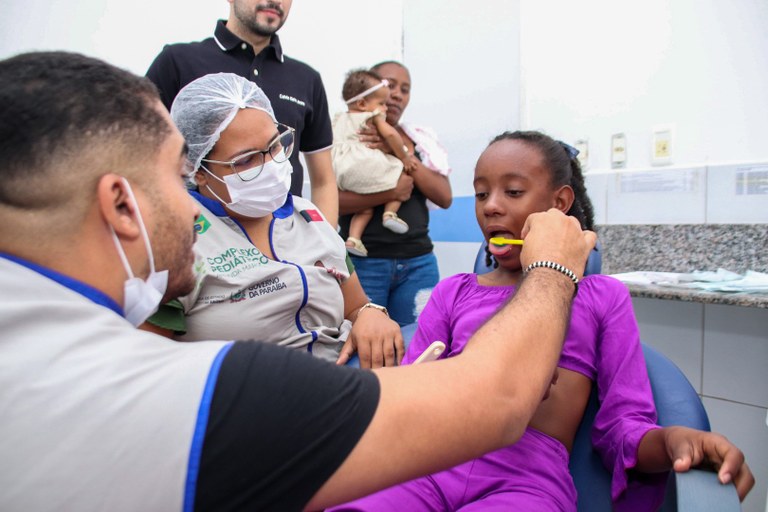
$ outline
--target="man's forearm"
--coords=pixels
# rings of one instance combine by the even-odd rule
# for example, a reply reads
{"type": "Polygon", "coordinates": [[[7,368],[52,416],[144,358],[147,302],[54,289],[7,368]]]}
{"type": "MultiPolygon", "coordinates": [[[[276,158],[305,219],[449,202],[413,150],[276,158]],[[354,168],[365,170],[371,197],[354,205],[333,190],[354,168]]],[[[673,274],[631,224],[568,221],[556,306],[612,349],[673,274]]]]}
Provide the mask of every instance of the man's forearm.
{"type": "MultiPolygon", "coordinates": [[[[361,439],[342,465],[318,492],[309,506],[318,508],[354,498],[414,477],[444,469],[514,442],[521,436],[544,395],[554,373],[564,338],[575,288],[570,278],[558,270],[544,267],[532,269],[522,280],[514,297],[475,334],[462,354],[435,362],[374,370],[380,382],[380,401],[373,419],[361,439]],[[370,471],[370,460],[377,460],[375,471],[370,471]]],[[[547,212],[530,215],[521,232],[525,244],[520,257],[524,267],[538,261],[551,261],[571,270],[579,277],[595,240],[594,232],[582,232],[578,221],[553,208],[547,212]]]]}
{"type": "Polygon", "coordinates": [[[502,404],[512,401],[514,406],[509,419],[510,425],[524,429],[539,405],[548,388],[560,355],[569,320],[571,303],[574,293],[574,284],[565,276],[549,269],[536,269],[528,274],[520,284],[514,297],[493,317],[484,324],[470,340],[464,352],[471,361],[468,366],[490,372],[497,372],[494,378],[499,380],[493,387],[499,389],[500,410],[504,410],[502,404]]]}
{"type": "Polygon", "coordinates": [[[551,381],[562,345],[574,285],[564,276],[536,270],[527,277],[515,297],[478,331],[461,355],[433,363],[375,370],[381,384],[381,398],[374,418],[357,447],[316,497],[316,506],[345,500],[425,474],[438,471],[515,442],[521,437],[551,381]],[[377,461],[376,472],[365,471],[372,459],[377,461]],[[387,446],[386,455],[382,457],[381,446],[387,446]]]}

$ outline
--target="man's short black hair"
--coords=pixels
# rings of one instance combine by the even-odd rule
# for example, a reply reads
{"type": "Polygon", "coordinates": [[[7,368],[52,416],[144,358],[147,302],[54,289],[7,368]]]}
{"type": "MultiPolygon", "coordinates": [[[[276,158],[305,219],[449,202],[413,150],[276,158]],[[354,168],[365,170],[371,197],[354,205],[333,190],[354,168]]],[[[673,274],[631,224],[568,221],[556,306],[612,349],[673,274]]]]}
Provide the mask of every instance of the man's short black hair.
{"type": "MultiPolygon", "coordinates": [[[[171,131],[168,124],[157,110],[158,93],[150,81],[102,61],[75,53],[59,52],[31,52],[0,61],[0,203],[25,206],[18,187],[25,183],[39,183],[52,168],[78,154],[88,154],[89,149],[97,151],[106,144],[113,148],[109,155],[101,154],[104,162],[141,150],[143,155],[155,153],[171,131]]],[[[91,158],[95,167],[100,164],[100,158],[91,158]]]]}

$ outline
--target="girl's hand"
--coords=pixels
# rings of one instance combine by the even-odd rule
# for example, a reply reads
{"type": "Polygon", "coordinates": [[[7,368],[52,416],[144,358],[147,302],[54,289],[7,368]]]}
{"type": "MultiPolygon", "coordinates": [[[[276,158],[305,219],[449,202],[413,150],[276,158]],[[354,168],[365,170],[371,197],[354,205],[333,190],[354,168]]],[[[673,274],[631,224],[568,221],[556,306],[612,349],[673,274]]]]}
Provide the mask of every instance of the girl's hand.
{"type": "Polygon", "coordinates": [[[720,434],[692,429],[686,427],[677,426],[663,428],[667,452],[673,464],[673,469],[677,472],[684,472],[693,467],[703,465],[712,467],[717,471],[719,480],[724,484],[733,482],[735,486],[739,497],[742,501],[754,485],[755,479],[745,461],[743,453],[725,437],[720,434]]]}

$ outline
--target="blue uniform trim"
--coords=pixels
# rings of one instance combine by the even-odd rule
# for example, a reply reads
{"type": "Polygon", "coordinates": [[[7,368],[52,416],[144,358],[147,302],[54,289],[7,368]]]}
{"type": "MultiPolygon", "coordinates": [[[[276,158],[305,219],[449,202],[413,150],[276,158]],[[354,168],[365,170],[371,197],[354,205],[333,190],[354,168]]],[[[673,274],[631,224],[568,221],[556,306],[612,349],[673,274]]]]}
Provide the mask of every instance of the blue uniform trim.
{"type": "Polygon", "coordinates": [[[194,504],[200,467],[200,463],[205,435],[209,418],[211,404],[220,369],[225,356],[235,343],[231,342],[224,346],[216,356],[210,368],[201,399],[191,445],[184,496],[184,503],[183,508],[184,512],[193,512],[194,504]]]}
{"type": "Polygon", "coordinates": [[[4,253],[0,252],[1,257],[18,264],[38,273],[80,294],[98,305],[105,307],[113,311],[122,317],[125,317],[122,307],[110,297],[96,288],[70,277],[47,268],[17,257],[4,253]]]}
{"type": "Polygon", "coordinates": [[[293,196],[289,193],[284,204],[279,208],[273,212],[273,216],[280,219],[287,218],[291,216],[294,211],[293,196]]]}
{"type": "MultiPolygon", "coordinates": [[[[236,224],[249,242],[255,247],[246,230],[238,220],[229,216],[223,205],[219,201],[204,196],[195,190],[188,190],[189,194],[199,202],[212,213],[218,217],[226,217],[236,224]]],[[[294,208],[292,195],[288,194],[286,201],[281,207],[273,212],[274,218],[285,218],[291,216],[294,208]]],[[[272,243],[272,228],[274,224],[274,219],[273,219],[270,225],[270,249],[277,260],[277,258],[272,243]]]]}
{"type": "MultiPolygon", "coordinates": [[[[299,316],[301,311],[306,305],[308,301],[308,288],[305,271],[298,265],[287,261],[283,262],[287,264],[290,264],[296,267],[300,274],[302,280],[303,290],[303,295],[301,304],[299,308],[296,313],[295,318],[296,326],[302,334],[306,332],[300,322],[299,316]]],[[[310,343],[309,351],[311,352],[311,345],[310,343]]]]}

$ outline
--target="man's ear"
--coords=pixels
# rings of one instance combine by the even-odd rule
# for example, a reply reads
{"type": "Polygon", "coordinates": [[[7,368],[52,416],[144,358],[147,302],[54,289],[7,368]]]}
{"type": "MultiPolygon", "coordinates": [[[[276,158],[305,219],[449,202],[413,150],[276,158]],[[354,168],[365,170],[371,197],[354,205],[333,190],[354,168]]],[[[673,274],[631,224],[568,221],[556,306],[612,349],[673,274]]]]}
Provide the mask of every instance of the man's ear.
{"type": "Polygon", "coordinates": [[[563,212],[563,213],[567,213],[570,209],[573,204],[575,197],[573,189],[568,185],[564,185],[557,190],[555,194],[555,203],[554,207],[563,212]]]}
{"type": "Polygon", "coordinates": [[[105,221],[112,227],[117,235],[122,238],[133,239],[140,237],[141,231],[137,219],[136,206],[132,197],[128,194],[126,183],[121,176],[109,173],[101,177],[97,184],[97,201],[100,212],[105,221]]]}

